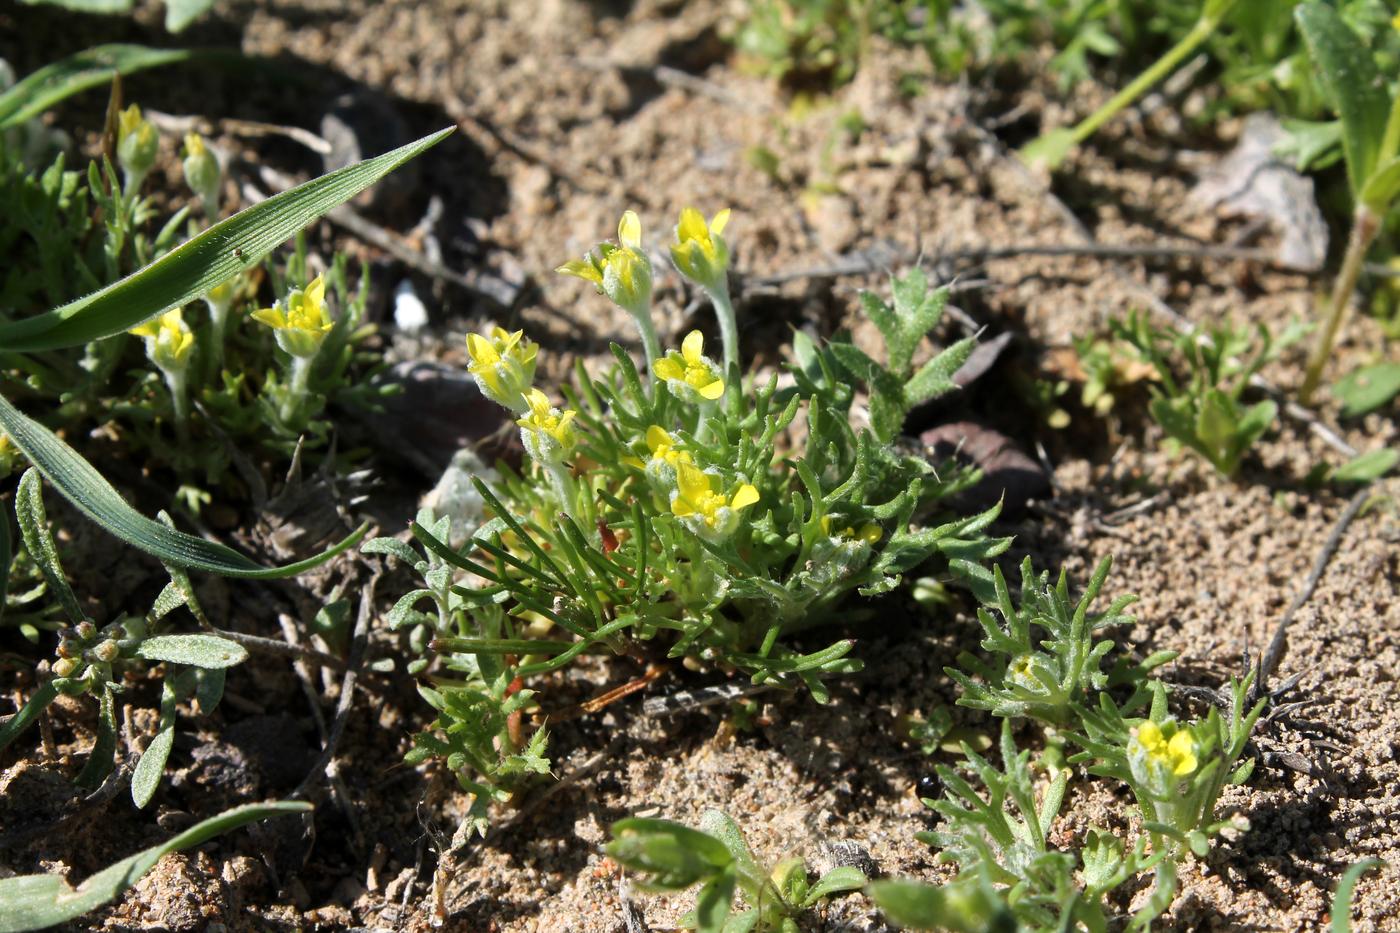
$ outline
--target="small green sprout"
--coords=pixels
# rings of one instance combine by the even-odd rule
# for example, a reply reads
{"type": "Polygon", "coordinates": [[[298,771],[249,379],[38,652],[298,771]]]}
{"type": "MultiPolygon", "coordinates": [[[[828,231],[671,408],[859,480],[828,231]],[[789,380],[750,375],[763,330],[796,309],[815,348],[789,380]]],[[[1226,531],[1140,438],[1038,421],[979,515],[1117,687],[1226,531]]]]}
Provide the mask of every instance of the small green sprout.
{"type": "Polygon", "coordinates": [[[752,931],[756,933],[798,933],[798,917],[826,897],[863,888],[868,880],[857,867],[839,866],[813,881],[802,857],[786,857],[770,870],[756,860],[736,822],[719,810],[707,810],[698,830],[668,820],[631,818],[618,821],[610,827],[614,839],[605,846],[606,854],[625,868],[642,873],[641,888],[651,891],[682,891],[699,884],[695,909],[682,920],[683,926],[706,933],[725,931],[752,931]],[[735,893],[741,895],[748,909],[736,908],[735,893]]]}
{"type": "Polygon", "coordinates": [[[1278,409],[1276,403],[1268,398],[1247,406],[1241,400],[1251,378],[1284,347],[1301,336],[1301,328],[1290,328],[1275,342],[1267,328],[1260,324],[1253,333],[1222,324],[1207,335],[1168,333],[1151,325],[1144,314],[1132,313],[1125,322],[1112,321],[1113,334],[1126,342],[1156,370],[1159,384],[1152,387],[1151,414],[1169,438],[1201,455],[1225,477],[1235,476],[1247,451],[1274,425],[1278,409]]]}

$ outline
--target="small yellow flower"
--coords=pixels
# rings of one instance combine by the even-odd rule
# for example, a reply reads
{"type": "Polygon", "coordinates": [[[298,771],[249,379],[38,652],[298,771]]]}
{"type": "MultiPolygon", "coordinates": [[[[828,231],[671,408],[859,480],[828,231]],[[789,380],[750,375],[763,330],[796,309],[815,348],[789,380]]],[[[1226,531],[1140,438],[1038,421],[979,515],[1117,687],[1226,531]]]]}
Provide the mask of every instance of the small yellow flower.
{"type": "Polygon", "coordinates": [[[144,338],[148,357],[163,371],[169,373],[183,373],[188,364],[194,345],[194,335],[183,319],[181,308],[175,308],[130,330],[131,334],[144,338]]]}
{"type": "Polygon", "coordinates": [[[8,476],[14,469],[15,465],[19,462],[21,455],[7,434],[0,432],[0,477],[8,476]]]}
{"type": "Polygon", "coordinates": [[[562,411],[551,406],[547,397],[539,389],[531,387],[525,397],[529,413],[516,422],[521,428],[522,442],[530,456],[542,464],[559,464],[565,455],[577,445],[578,437],[573,423],[577,413],[573,410],[562,411]]]}
{"type": "Polygon", "coordinates": [[[696,530],[709,536],[727,536],[737,524],[739,511],[758,502],[760,497],[756,487],[744,482],[728,497],[714,489],[714,477],[685,462],[678,462],[676,468],[677,488],[671,499],[671,511],[696,530]]]}
{"type": "Polygon", "coordinates": [[[530,407],[525,397],[531,389],[537,362],[538,344],[523,337],[523,331],[508,332],[497,326],[492,328],[489,336],[469,334],[466,339],[468,351],[471,361],[467,369],[484,395],[518,414],[526,412],[530,407]]]}
{"type": "Polygon", "coordinates": [[[1178,728],[1168,739],[1158,724],[1148,719],[1135,729],[1134,739],[1149,759],[1166,767],[1174,776],[1183,777],[1195,771],[1199,763],[1195,754],[1196,742],[1187,728],[1178,728]]]}
{"type": "Polygon", "coordinates": [[[143,118],[139,105],[132,104],[118,114],[117,153],[119,163],[128,175],[128,188],[136,187],[153,166],[157,155],[159,140],[155,128],[143,118]]]}
{"type": "Polygon", "coordinates": [[[590,252],[581,260],[571,260],[556,268],[556,272],[577,277],[593,283],[616,304],[635,316],[649,314],[652,285],[652,271],[650,263],[641,247],[642,230],[639,216],[629,209],[623,214],[618,226],[619,247],[606,242],[598,245],[596,253],[590,252]]]}
{"type": "Polygon", "coordinates": [[[703,336],[698,330],[691,332],[684,338],[680,354],[671,351],[664,357],[655,362],[654,371],[657,377],[666,381],[671,393],[683,401],[713,401],[720,398],[725,390],[725,385],[714,364],[703,355],[703,336]]]}
{"type": "Polygon", "coordinates": [[[306,359],[314,358],[325,338],[335,325],[328,315],[324,302],[326,285],[322,276],[317,276],[305,289],[293,290],[284,301],[277,301],[272,308],[260,309],[251,315],[254,319],[272,328],[278,343],[284,351],[295,357],[306,359]]]}
{"type": "Polygon", "coordinates": [[[729,251],[722,234],[732,212],[727,208],[719,211],[707,225],[702,214],[696,208],[689,207],[682,209],[676,229],[676,243],[669,248],[674,264],[686,277],[705,288],[715,290],[723,288],[729,261],[729,251]]]}
{"type": "Polygon", "coordinates": [[[221,180],[221,167],[215,155],[209,150],[201,136],[196,132],[187,133],[184,139],[185,154],[182,163],[183,172],[187,183],[194,192],[200,196],[205,205],[211,212],[217,209],[218,193],[221,180]]]}
{"type": "Polygon", "coordinates": [[[865,523],[858,529],[848,526],[834,534],[831,530],[831,515],[823,515],[821,521],[821,526],[824,532],[830,537],[860,542],[869,545],[873,545],[881,539],[883,531],[879,524],[872,522],[865,523]]]}
{"type": "Polygon", "coordinates": [[[653,460],[659,460],[675,468],[679,463],[692,463],[690,455],[683,450],[677,449],[677,440],[668,432],[655,424],[648,428],[646,435],[646,441],[653,460]]]}

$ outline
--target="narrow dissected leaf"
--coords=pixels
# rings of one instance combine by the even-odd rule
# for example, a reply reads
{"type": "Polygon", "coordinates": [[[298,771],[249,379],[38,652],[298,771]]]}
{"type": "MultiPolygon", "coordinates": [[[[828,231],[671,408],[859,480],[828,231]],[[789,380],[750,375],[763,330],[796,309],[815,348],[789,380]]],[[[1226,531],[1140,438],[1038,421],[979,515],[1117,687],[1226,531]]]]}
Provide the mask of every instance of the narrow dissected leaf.
{"type": "Polygon", "coordinates": [[[1387,89],[1369,49],[1332,5],[1312,0],[1297,6],[1294,15],[1320,75],[1321,82],[1341,120],[1343,146],[1352,193],[1358,196],[1375,168],[1390,109],[1387,89]]]}
{"type": "Polygon", "coordinates": [[[75,780],[77,786],[92,790],[102,783],[113,768],[117,739],[116,701],[114,689],[109,685],[101,690],[95,740],[86,764],[75,780]]]}
{"type": "Polygon", "coordinates": [[[976,338],[968,337],[947,348],[925,364],[904,387],[905,404],[911,407],[945,394],[958,388],[952,377],[964,364],[976,346],[976,338]]]}
{"type": "Polygon", "coordinates": [[[0,325],[0,348],[12,351],[40,351],[70,347],[118,334],[171,309],[193,301],[253,265],[314,220],[358,194],[402,164],[439,142],[454,129],[447,128],[377,157],[340,169],[268,198],[207,229],[140,270],[107,287],[47,313],[0,325]]]}
{"type": "MultiPolygon", "coordinates": [[[[22,79],[0,95],[0,130],[19,124],[37,116],[64,99],[87,89],[110,84],[114,74],[128,75],[141,70],[183,61],[191,57],[191,51],[176,49],[156,49],[138,45],[117,43],[94,47],[43,67],[22,79]]],[[[130,8],[131,0],[116,0],[120,9],[130,8]]],[[[98,0],[109,6],[113,0],[98,0]]]]}
{"type": "Polygon", "coordinates": [[[7,399],[0,395],[0,427],[53,486],[89,518],[122,541],[177,567],[235,577],[269,579],[293,576],[318,566],[357,544],[368,530],[368,523],[327,550],[307,560],[280,567],[265,567],[226,546],[168,528],[134,510],[93,466],[47,428],[17,410],[7,399]]]}
{"type": "Polygon", "coordinates": [[[15,496],[15,507],[21,533],[30,557],[40,569],[51,592],[60,602],[72,622],[76,625],[85,618],[76,596],[68,583],[58,555],[56,546],[48,525],[42,498],[42,483],[39,472],[31,466],[22,477],[15,496]]]}
{"type": "Polygon", "coordinates": [[[283,814],[309,812],[313,806],[302,802],[273,802],[237,807],[197,824],[164,843],[147,849],[97,872],[75,888],[59,874],[31,875],[0,879],[0,933],[16,933],[47,928],[72,920],[111,901],[138,880],[166,854],[196,846],[216,836],[246,824],[283,814]]]}

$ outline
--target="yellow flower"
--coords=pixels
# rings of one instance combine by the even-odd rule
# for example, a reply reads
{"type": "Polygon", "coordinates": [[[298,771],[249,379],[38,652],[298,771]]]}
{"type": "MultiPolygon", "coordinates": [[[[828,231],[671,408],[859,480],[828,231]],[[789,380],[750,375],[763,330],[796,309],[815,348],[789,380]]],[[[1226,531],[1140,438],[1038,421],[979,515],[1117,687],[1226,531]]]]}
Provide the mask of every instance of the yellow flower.
{"type": "Polygon", "coordinates": [[[691,463],[691,456],[686,452],[676,448],[677,440],[668,432],[655,424],[648,428],[646,435],[646,441],[652,455],[652,459],[661,461],[675,467],[680,463],[691,463]]]}
{"type": "Polygon", "coordinates": [[[137,186],[154,164],[157,155],[159,139],[154,127],[144,119],[139,106],[133,104],[119,113],[117,140],[117,159],[128,176],[128,189],[137,186]]]}
{"type": "Polygon", "coordinates": [[[737,524],[739,511],[758,502],[760,497],[756,488],[752,484],[742,483],[729,498],[713,489],[714,477],[689,463],[678,461],[676,468],[677,488],[671,499],[671,511],[678,517],[684,520],[695,530],[710,537],[728,536],[737,524]]]}
{"type": "Polygon", "coordinates": [[[1199,763],[1195,754],[1196,742],[1187,728],[1179,728],[1168,738],[1158,724],[1148,720],[1139,725],[1134,734],[1134,740],[1146,754],[1148,759],[1165,767],[1175,776],[1183,777],[1195,771],[1199,763]]]}
{"type": "Polygon", "coordinates": [[[191,132],[184,137],[185,151],[182,166],[186,182],[194,192],[200,196],[208,210],[217,210],[218,191],[221,180],[221,166],[214,154],[210,152],[199,133],[191,132]]]}
{"type": "Polygon", "coordinates": [[[272,328],[278,343],[284,351],[295,357],[306,359],[314,358],[326,336],[335,325],[327,313],[324,302],[326,285],[322,276],[317,276],[305,289],[292,291],[284,301],[277,301],[273,307],[255,311],[251,316],[256,320],[272,328]]]}
{"type": "Polygon", "coordinates": [[[163,371],[169,373],[183,373],[188,364],[194,345],[194,335],[183,319],[181,309],[175,308],[130,330],[130,334],[144,338],[148,357],[163,371]]]}
{"type": "Polygon", "coordinates": [[[508,332],[498,326],[492,328],[489,337],[477,334],[467,334],[466,342],[471,362],[468,367],[483,395],[518,414],[526,412],[530,407],[525,397],[531,389],[537,362],[538,344],[523,338],[523,331],[508,332]]]}
{"type": "Polygon", "coordinates": [[[671,351],[664,357],[655,362],[654,371],[657,377],[666,381],[671,393],[682,401],[715,400],[720,398],[725,390],[725,385],[714,364],[703,355],[703,335],[698,331],[692,331],[684,338],[680,354],[671,351]]]}
{"type": "Polygon", "coordinates": [[[16,464],[20,460],[21,455],[7,434],[0,432],[0,477],[8,476],[13,471],[16,464]]]}
{"type": "Polygon", "coordinates": [[[572,260],[556,268],[556,272],[581,278],[593,283],[616,304],[635,316],[649,315],[652,281],[651,265],[641,247],[642,230],[639,216],[629,209],[623,215],[618,224],[618,247],[606,242],[598,245],[596,254],[590,251],[582,260],[572,260]]]}
{"type": "Polygon", "coordinates": [[[721,234],[727,223],[731,212],[727,208],[719,211],[707,225],[702,214],[696,208],[689,207],[682,209],[676,231],[677,242],[669,248],[675,265],[686,277],[705,288],[715,290],[723,289],[729,261],[728,247],[721,234]]]}
{"type": "Polygon", "coordinates": [[[879,524],[872,522],[865,523],[859,529],[849,526],[833,534],[831,527],[831,515],[824,515],[821,520],[821,526],[824,533],[831,537],[861,542],[868,545],[873,545],[881,539],[883,532],[879,524]]]}
{"type": "Polygon", "coordinates": [[[547,397],[539,389],[531,387],[525,397],[529,413],[516,422],[521,428],[522,443],[532,458],[545,465],[560,463],[565,455],[578,444],[578,437],[573,423],[577,413],[573,410],[561,411],[551,406],[547,397]]]}

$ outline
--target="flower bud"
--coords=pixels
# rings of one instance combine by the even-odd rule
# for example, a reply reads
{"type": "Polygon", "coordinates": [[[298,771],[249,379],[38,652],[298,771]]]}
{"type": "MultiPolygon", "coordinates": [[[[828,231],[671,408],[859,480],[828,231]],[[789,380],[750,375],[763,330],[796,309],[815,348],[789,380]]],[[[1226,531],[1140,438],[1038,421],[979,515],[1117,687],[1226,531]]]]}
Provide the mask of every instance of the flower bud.
{"type": "Polygon", "coordinates": [[[92,656],[99,661],[106,663],[110,663],[116,660],[120,655],[120,649],[117,643],[110,639],[106,639],[94,647],[91,651],[92,656]]]}
{"type": "Polygon", "coordinates": [[[530,413],[516,422],[521,428],[521,439],[527,453],[543,466],[559,465],[578,443],[578,437],[573,423],[577,413],[572,410],[561,411],[551,406],[546,396],[536,388],[531,388],[526,396],[530,413]]]}
{"type": "Polygon", "coordinates": [[[730,216],[729,208],[719,211],[707,226],[702,214],[694,208],[684,208],[681,213],[676,230],[677,241],[670,248],[672,259],[677,268],[684,276],[703,288],[713,292],[725,290],[729,256],[728,246],[721,234],[730,216]]]}
{"type": "Polygon", "coordinates": [[[263,309],[253,312],[252,318],[272,328],[278,345],[291,356],[302,359],[311,359],[316,356],[326,336],[335,325],[327,313],[324,301],[326,288],[323,276],[318,276],[303,289],[293,289],[284,301],[278,300],[272,308],[263,309]]]}
{"type": "Polygon", "coordinates": [[[64,657],[55,662],[52,666],[53,673],[58,677],[63,678],[71,677],[81,666],[81,662],[77,659],[64,657]]]}
{"type": "Polygon", "coordinates": [[[214,216],[218,212],[219,191],[222,175],[220,164],[216,156],[209,150],[201,136],[193,132],[185,135],[185,154],[182,164],[185,179],[190,188],[201,198],[207,214],[214,216]]]}
{"type": "Polygon", "coordinates": [[[92,639],[95,635],[97,630],[95,624],[88,620],[84,620],[75,626],[75,631],[78,638],[84,641],[92,639]]]}
{"type": "Polygon", "coordinates": [[[131,330],[132,334],[144,338],[148,358],[166,374],[183,374],[189,363],[194,345],[194,336],[190,328],[183,320],[181,309],[176,308],[131,330]]]}
{"type": "Polygon", "coordinates": [[[120,113],[116,148],[118,161],[126,176],[127,191],[135,191],[154,165],[158,152],[159,137],[154,127],[144,119],[138,106],[133,104],[120,113]]]}
{"type": "Polygon", "coordinates": [[[519,415],[531,410],[526,396],[531,392],[537,362],[538,344],[523,338],[523,331],[508,332],[499,327],[493,327],[489,336],[469,334],[466,339],[468,351],[471,361],[468,368],[483,395],[519,415]]]}

